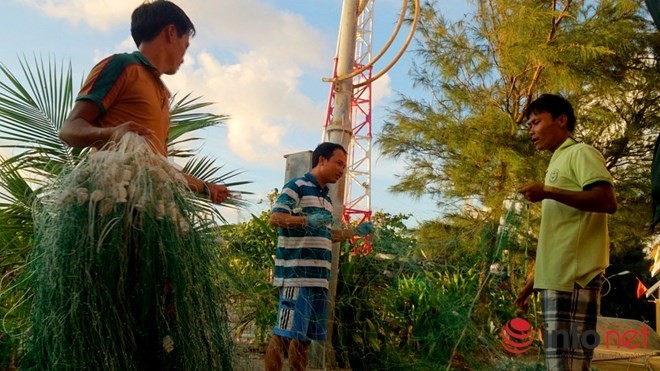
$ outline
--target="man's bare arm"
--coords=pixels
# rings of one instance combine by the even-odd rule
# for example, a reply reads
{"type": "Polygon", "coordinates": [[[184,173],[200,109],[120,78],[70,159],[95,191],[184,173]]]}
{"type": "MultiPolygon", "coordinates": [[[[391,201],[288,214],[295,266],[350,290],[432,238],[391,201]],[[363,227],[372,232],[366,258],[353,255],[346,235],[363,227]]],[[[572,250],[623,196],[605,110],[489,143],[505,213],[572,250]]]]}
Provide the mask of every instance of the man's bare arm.
{"type": "Polygon", "coordinates": [[[606,182],[597,182],[580,191],[570,191],[548,186],[541,183],[534,183],[528,184],[520,189],[521,194],[530,202],[538,202],[548,198],[583,211],[592,212],[614,214],[617,209],[617,202],[612,185],[606,182]]]}
{"type": "Polygon", "coordinates": [[[301,216],[293,215],[286,213],[277,212],[273,212],[270,217],[269,221],[270,225],[279,227],[284,228],[288,228],[303,227],[307,225],[307,221],[305,216],[301,216]]]}
{"type": "Polygon", "coordinates": [[[92,101],[82,100],[75,103],[74,107],[65,121],[59,132],[59,138],[69,146],[77,148],[82,148],[92,146],[99,147],[112,140],[117,140],[123,136],[126,132],[134,132],[143,136],[151,135],[154,132],[148,128],[131,121],[126,122],[114,127],[103,128],[95,126],[92,124],[101,114],[100,108],[92,101]]]}

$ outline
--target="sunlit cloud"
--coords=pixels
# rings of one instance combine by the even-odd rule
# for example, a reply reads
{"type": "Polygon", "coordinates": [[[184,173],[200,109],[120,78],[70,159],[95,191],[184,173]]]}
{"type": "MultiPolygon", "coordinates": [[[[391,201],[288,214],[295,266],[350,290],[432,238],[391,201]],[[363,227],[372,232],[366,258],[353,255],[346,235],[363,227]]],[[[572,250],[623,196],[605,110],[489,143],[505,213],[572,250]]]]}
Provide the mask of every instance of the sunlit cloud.
{"type": "MultiPolygon", "coordinates": [[[[227,1],[216,2],[212,1],[182,0],[176,2],[189,16],[195,25],[199,39],[204,46],[230,47],[234,50],[243,53],[253,50],[260,51],[271,58],[319,66],[324,62],[325,55],[319,51],[325,47],[324,42],[325,36],[308,24],[302,16],[279,10],[268,4],[255,0],[227,1]]],[[[125,26],[128,34],[131,13],[142,2],[134,0],[112,0],[100,1],[78,0],[14,0],[35,9],[50,18],[63,19],[75,25],[83,24],[94,30],[106,31],[115,26],[125,26]]]]}
{"type": "Polygon", "coordinates": [[[233,64],[222,64],[212,55],[206,52],[195,55],[188,56],[186,63],[178,74],[166,77],[166,82],[173,92],[192,92],[196,96],[202,96],[204,101],[217,102],[210,108],[217,113],[230,115],[227,127],[226,147],[243,160],[248,162],[271,163],[280,159],[286,151],[286,136],[300,135],[306,122],[317,121],[323,108],[300,92],[298,84],[302,71],[295,65],[282,65],[277,61],[255,52],[240,56],[238,62],[233,64]]]}
{"type": "Polygon", "coordinates": [[[265,3],[255,0],[229,1],[218,2],[208,1],[188,0],[180,2],[195,24],[197,31],[196,39],[204,46],[211,45],[226,47],[239,54],[246,54],[252,51],[265,55],[274,60],[283,61],[293,64],[323,67],[334,54],[334,35],[323,35],[300,15],[283,11],[265,3]]]}
{"type": "MultiPolygon", "coordinates": [[[[214,2],[191,0],[182,0],[175,2],[191,17],[197,31],[181,70],[176,75],[163,77],[171,91],[202,97],[202,101],[215,102],[207,109],[215,113],[229,115],[224,138],[208,138],[206,146],[217,146],[230,151],[240,159],[249,163],[271,164],[281,160],[283,154],[295,149],[292,142],[308,135],[312,143],[320,139],[330,85],[320,83],[321,77],[329,76],[335,51],[336,34],[326,35],[308,23],[302,15],[280,10],[269,4],[254,0],[214,2]],[[312,79],[317,79],[318,90],[313,98],[302,87],[312,79]]],[[[80,0],[18,0],[49,16],[101,31],[117,26],[129,28],[130,14],[141,2],[133,0],[93,1],[80,0]]],[[[136,48],[127,30],[124,39],[114,46],[100,47],[94,51],[94,63],[111,53],[132,51],[136,48]]],[[[374,83],[372,90],[374,106],[382,99],[391,95],[391,78],[387,74],[374,83]]]]}
{"type": "MultiPolygon", "coordinates": [[[[174,0],[191,18],[197,31],[181,69],[176,75],[163,77],[172,92],[200,96],[202,101],[215,103],[203,110],[231,116],[225,127],[209,129],[200,132],[204,137],[203,152],[233,168],[244,170],[246,179],[259,179],[259,183],[252,186],[260,197],[274,187],[281,186],[284,154],[312,148],[320,141],[330,84],[321,82],[321,77],[329,77],[333,68],[339,19],[322,15],[325,7],[341,7],[341,2],[326,0],[314,0],[316,10],[310,11],[309,3],[272,0],[209,1],[195,0],[174,0]]],[[[81,53],[79,59],[74,59],[74,69],[87,74],[94,63],[113,53],[134,51],[135,46],[130,35],[130,14],[143,0],[9,0],[15,4],[23,4],[29,17],[21,16],[27,22],[38,22],[32,32],[54,47],[70,47],[81,53]],[[64,28],[69,34],[84,35],[81,39],[64,39],[58,35],[64,28]],[[41,22],[45,16],[52,18],[57,22],[41,22]]],[[[387,108],[392,106],[393,92],[405,77],[407,52],[398,64],[372,85],[372,93],[374,134],[378,132],[387,108]]],[[[406,165],[381,157],[375,147],[372,152],[374,187],[374,206],[378,208],[377,190],[385,190],[393,181],[393,174],[401,174],[406,165]]],[[[395,23],[400,5],[398,0],[379,0],[376,5],[375,32],[382,39],[374,42],[374,54],[379,50],[395,23]]],[[[387,64],[397,49],[396,45],[374,67],[374,74],[387,64]]],[[[392,203],[392,196],[388,195],[383,202],[392,203]]],[[[407,199],[404,207],[411,207],[407,199]]],[[[461,0],[448,0],[450,4],[461,0]]]]}
{"type": "Polygon", "coordinates": [[[91,28],[105,31],[113,27],[130,21],[130,16],[134,8],[141,3],[131,0],[117,0],[99,1],[77,0],[16,0],[19,2],[29,6],[49,17],[59,19],[63,19],[75,25],[85,24],[91,28]]]}

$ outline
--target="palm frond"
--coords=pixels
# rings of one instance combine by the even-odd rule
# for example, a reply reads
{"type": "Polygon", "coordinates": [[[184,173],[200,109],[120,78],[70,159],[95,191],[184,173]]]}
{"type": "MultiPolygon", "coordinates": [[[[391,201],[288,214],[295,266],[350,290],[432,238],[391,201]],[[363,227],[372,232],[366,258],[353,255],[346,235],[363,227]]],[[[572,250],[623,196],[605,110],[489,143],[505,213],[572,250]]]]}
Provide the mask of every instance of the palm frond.
{"type": "MultiPolygon", "coordinates": [[[[233,170],[223,173],[219,172],[224,168],[224,164],[219,166],[215,164],[216,160],[207,156],[190,159],[183,168],[185,172],[202,180],[215,183],[223,183],[228,186],[238,186],[251,183],[248,181],[229,181],[233,178],[242,174],[243,171],[233,170]]],[[[250,192],[241,192],[244,194],[250,194],[250,192]]]]}
{"type": "MultiPolygon", "coordinates": [[[[221,173],[223,166],[215,166],[215,160],[207,156],[196,158],[199,149],[191,148],[191,144],[204,138],[185,136],[193,131],[223,124],[230,116],[198,111],[209,106],[213,103],[200,101],[201,97],[191,97],[190,93],[177,100],[176,95],[172,97],[171,108],[171,123],[168,141],[168,157],[188,158],[188,162],[184,166],[183,171],[204,181],[216,183],[223,183],[232,191],[232,196],[223,203],[222,207],[237,209],[245,208],[250,204],[242,199],[242,195],[250,193],[235,188],[250,183],[249,181],[228,181],[243,173],[236,170],[221,173]]],[[[203,207],[224,222],[225,219],[214,205],[205,200],[200,198],[200,201],[209,203],[203,207]]]]}
{"type": "MultiPolygon", "coordinates": [[[[31,149],[27,150],[4,161],[8,164],[10,164],[18,170],[20,170],[22,175],[26,181],[35,185],[42,186],[48,184],[54,176],[60,174],[67,169],[71,168],[71,164],[64,161],[51,151],[44,149],[37,150],[31,149]]],[[[78,156],[82,158],[86,154],[88,150],[80,151],[78,156]]]]}
{"type": "MultiPolygon", "coordinates": [[[[0,200],[6,201],[11,204],[31,212],[25,215],[31,216],[32,203],[34,202],[36,194],[32,189],[24,177],[19,173],[19,169],[15,165],[15,158],[5,159],[0,156],[0,184],[4,192],[0,192],[0,200]]],[[[2,210],[6,204],[0,202],[0,210],[2,210]]]]}
{"type": "Polygon", "coordinates": [[[23,75],[20,79],[5,66],[0,63],[0,139],[4,141],[2,147],[15,149],[21,152],[26,151],[44,156],[41,162],[47,162],[47,158],[59,163],[74,164],[80,151],[70,149],[58,138],[58,132],[73,104],[73,85],[71,65],[58,67],[54,61],[50,60],[46,64],[43,59],[39,60],[35,57],[32,64],[25,58],[19,60],[23,75]]]}
{"type": "Polygon", "coordinates": [[[0,242],[3,247],[1,257],[0,272],[4,272],[17,264],[23,264],[27,258],[31,247],[33,226],[32,207],[36,194],[13,163],[0,158],[0,184],[3,188],[0,192],[0,242]]]}
{"type": "Polygon", "coordinates": [[[251,192],[243,191],[236,189],[237,187],[251,183],[248,181],[237,181],[232,179],[242,174],[242,171],[232,170],[227,172],[221,173],[224,165],[216,165],[215,160],[207,156],[197,158],[193,158],[188,161],[183,168],[183,171],[201,180],[208,182],[225,184],[232,193],[231,197],[221,205],[230,208],[245,208],[250,204],[242,199],[242,195],[252,194],[251,192]]]}
{"type": "MultiPolygon", "coordinates": [[[[193,131],[222,124],[230,117],[226,115],[221,115],[205,112],[198,111],[213,104],[209,102],[199,102],[201,97],[192,98],[190,93],[184,96],[180,99],[176,101],[176,95],[172,96],[171,109],[171,123],[168,140],[168,143],[171,147],[183,142],[175,141],[182,136],[193,131]]],[[[195,138],[192,140],[197,140],[202,138],[195,138]]]]}
{"type": "Polygon", "coordinates": [[[199,151],[199,148],[192,148],[184,146],[184,144],[198,141],[203,139],[198,137],[193,137],[169,143],[168,152],[168,157],[187,158],[192,157],[197,155],[199,151]]]}

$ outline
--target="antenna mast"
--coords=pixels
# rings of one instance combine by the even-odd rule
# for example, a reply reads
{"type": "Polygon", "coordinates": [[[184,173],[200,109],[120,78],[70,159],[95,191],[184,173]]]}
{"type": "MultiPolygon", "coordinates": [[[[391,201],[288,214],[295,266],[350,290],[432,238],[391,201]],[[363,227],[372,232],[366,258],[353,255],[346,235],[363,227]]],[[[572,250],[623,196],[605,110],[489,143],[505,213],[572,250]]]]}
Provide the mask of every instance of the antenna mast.
{"type": "MultiPolygon", "coordinates": [[[[344,206],[342,216],[344,222],[359,222],[371,220],[371,167],[372,133],[372,96],[371,87],[372,67],[370,66],[360,73],[344,81],[337,81],[341,46],[338,44],[338,54],[334,61],[333,76],[323,133],[323,141],[337,142],[331,138],[333,120],[336,120],[335,114],[345,116],[350,126],[345,123],[342,129],[345,135],[344,139],[349,145],[345,145],[348,155],[348,164],[343,187],[339,186],[338,198],[342,199],[344,206]],[[337,101],[339,94],[348,94],[350,107],[343,107],[347,112],[336,112],[340,108],[337,101]],[[337,85],[345,82],[350,82],[350,92],[342,91],[341,87],[337,85]],[[350,128],[350,132],[345,132],[350,128]]],[[[353,60],[351,71],[360,70],[371,62],[372,48],[373,14],[374,0],[363,1],[359,3],[358,16],[354,37],[355,43],[353,60]]],[[[370,241],[367,236],[362,253],[368,253],[371,249],[370,241]]],[[[341,41],[341,32],[347,32],[342,26],[339,39],[341,41]]]]}

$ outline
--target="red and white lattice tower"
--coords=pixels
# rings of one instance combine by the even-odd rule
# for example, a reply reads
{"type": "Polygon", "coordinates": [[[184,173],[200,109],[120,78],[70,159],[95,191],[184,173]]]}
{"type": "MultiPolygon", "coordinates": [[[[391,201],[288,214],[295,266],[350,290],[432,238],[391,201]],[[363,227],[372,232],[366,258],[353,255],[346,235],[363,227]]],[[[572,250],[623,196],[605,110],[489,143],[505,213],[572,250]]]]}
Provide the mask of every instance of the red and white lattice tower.
{"type": "MultiPolygon", "coordinates": [[[[370,81],[372,76],[372,66],[353,77],[353,85],[358,87],[353,89],[351,100],[350,120],[353,133],[348,149],[348,162],[345,177],[345,184],[343,218],[345,222],[359,222],[371,220],[371,160],[372,138],[372,101],[371,82],[360,87],[361,82],[370,81]]],[[[360,69],[371,61],[372,47],[373,15],[374,0],[369,0],[359,15],[357,24],[354,69],[360,69]]],[[[331,87],[323,133],[323,141],[328,141],[328,126],[332,123],[335,104],[335,81],[331,87]]],[[[362,253],[368,253],[371,249],[369,238],[367,237],[362,253]]],[[[337,78],[337,57],[334,58],[333,78],[337,78]]]]}

